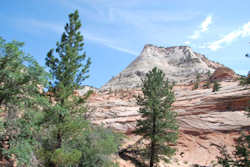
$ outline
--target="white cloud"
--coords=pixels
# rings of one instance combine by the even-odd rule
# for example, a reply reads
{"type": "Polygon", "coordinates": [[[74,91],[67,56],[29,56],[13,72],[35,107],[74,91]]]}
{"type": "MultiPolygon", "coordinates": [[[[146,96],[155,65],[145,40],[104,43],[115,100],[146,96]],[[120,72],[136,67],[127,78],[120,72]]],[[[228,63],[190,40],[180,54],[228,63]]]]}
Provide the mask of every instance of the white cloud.
{"type": "Polygon", "coordinates": [[[206,32],[208,30],[208,26],[212,23],[212,16],[210,15],[211,16],[207,16],[205,20],[201,23],[201,27],[199,28],[201,28],[201,32],[206,32]]]}
{"type": "Polygon", "coordinates": [[[212,16],[210,15],[206,17],[204,21],[203,21],[199,27],[199,29],[194,31],[193,35],[189,36],[190,39],[196,39],[200,38],[201,34],[202,33],[208,31],[208,27],[212,22],[212,16]]]}
{"type": "Polygon", "coordinates": [[[185,41],[184,44],[186,45],[190,45],[192,43],[189,41],[185,41]]]}
{"type": "Polygon", "coordinates": [[[228,45],[230,44],[235,40],[239,38],[243,38],[249,36],[250,36],[250,20],[249,22],[245,24],[237,30],[233,31],[226,35],[222,38],[218,40],[211,43],[207,44],[207,48],[212,49],[210,50],[215,51],[223,47],[224,44],[228,45]]]}

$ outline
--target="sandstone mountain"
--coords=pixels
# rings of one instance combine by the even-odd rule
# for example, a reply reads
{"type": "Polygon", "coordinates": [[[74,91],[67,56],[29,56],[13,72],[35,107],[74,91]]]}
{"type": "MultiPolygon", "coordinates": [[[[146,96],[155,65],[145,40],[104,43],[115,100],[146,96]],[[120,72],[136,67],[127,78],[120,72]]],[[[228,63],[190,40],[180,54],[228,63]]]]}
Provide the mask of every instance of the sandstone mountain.
{"type": "MultiPolygon", "coordinates": [[[[179,82],[174,87],[176,100],[173,106],[173,110],[177,111],[180,128],[180,133],[177,146],[178,151],[171,164],[167,165],[162,163],[161,167],[169,166],[174,167],[190,167],[195,164],[206,166],[212,166],[212,162],[215,161],[219,151],[213,146],[225,145],[231,152],[236,138],[244,131],[250,134],[250,118],[247,118],[244,109],[249,106],[250,96],[250,86],[240,86],[236,79],[238,76],[231,70],[219,64],[209,60],[202,55],[192,51],[190,47],[184,46],[165,48],[158,47],[151,45],[146,45],[143,50],[140,56],[118,75],[102,87],[101,91],[95,91],[88,101],[88,106],[91,110],[89,118],[94,124],[98,124],[110,128],[127,135],[121,148],[126,148],[137,145],[141,136],[136,136],[132,133],[135,128],[136,120],[141,118],[138,112],[139,107],[134,96],[142,93],[139,86],[142,78],[146,72],[157,66],[166,73],[166,77],[172,81],[179,82]],[[209,71],[212,73],[210,79],[220,82],[222,88],[217,92],[212,92],[212,88],[203,87],[204,82],[208,79],[207,75],[202,75],[209,71]],[[193,90],[194,82],[198,73],[205,77],[201,81],[198,89],[193,90]]],[[[126,159],[116,158],[121,167],[134,167],[134,164],[126,159]]]]}
{"type": "Polygon", "coordinates": [[[106,84],[101,88],[102,90],[109,89],[115,90],[116,89],[123,89],[140,87],[141,80],[145,75],[148,71],[155,67],[155,66],[163,70],[169,80],[179,83],[188,83],[191,81],[195,80],[198,73],[202,75],[201,76],[209,71],[212,73],[215,69],[219,67],[224,67],[219,64],[209,60],[203,55],[197,53],[193,51],[190,47],[186,46],[181,46],[171,47],[165,48],[152,45],[145,45],[145,46],[140,55],[124,70],[117,76],[113,78],[106,84]]]}

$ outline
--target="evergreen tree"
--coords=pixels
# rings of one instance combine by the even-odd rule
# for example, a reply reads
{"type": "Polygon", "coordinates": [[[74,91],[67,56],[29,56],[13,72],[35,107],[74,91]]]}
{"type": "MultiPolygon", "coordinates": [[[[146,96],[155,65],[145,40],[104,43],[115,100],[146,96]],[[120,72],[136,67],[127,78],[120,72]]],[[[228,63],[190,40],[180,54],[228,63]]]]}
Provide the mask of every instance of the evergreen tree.
{"type": "Polygon", "coordinates": [[[247,76],[242,76],[239,78],[240,82],[240,85],[244,86],[245,85],[249,85],[250,83],[250,71],[247,76]]]}
{"type": "Polygon", "coordinates": [[[204,88],[210,88],[211,82],[211,78],[210,80],[211,74],[211,72],[209,70],[207,73],[207,79],[204,85],[204,88]]]}
{"type": "Polygon", "coordinates": [[[80,32],[81,24],[79,17],[78,10],[73,13],[69,14],[69,23],[66,24],[64,33],[62,34],[61,41],[56,43],[57,47],[56,49],[57,57],[53,53],[53,49],[49,50],[46,60],[46,65],[48,66],[53,77],[49,90],[54,100],[54,104],[46,109],[47,113],[44,123],[44,136],[42,139],[43,146],[39,153],[43,160],[45,166],[54,166],[58,167],[65,166],[93,167],[112,166],[114,165],[110,159],[110,155],[117,151],[117,136],[110,132],[102,128],[92,126],[88,121],[84,119],[84,115],[87,111],[84,105],[84,102],[90,94],[88,93],[82,98],[74,95],[74,91],[79,88],[84,80],[89,77],[88,75],[90,63],[90,57],[86,61],[86,56],[83,50],[83,37],[80,32]]]}
{"type": "Polygon", "coordinates": [[[146,158],[150,160],[150,167],[158,166],[156,165],[161,159],[167,162],[169,162],[171,156],[175,153],[175,149],[170,147],[170,144],[175,144],[178,136],[178,126],[176,120],[177,113],[171,110],[171,105],[174,101],[175,97],[169,82],[164,80],[165,76],[163,72],[155,67],[152,71],[149,71],[146,75],[146,77],[143,81],[143,86],[142,88],[143,96],[137,96],[137,102],[141,107],[139,111],[142,115],[142,119],[137,121],[136,130],[136,134],[143,135],[143,138],[148,139],[150,142],[145,151],[146,158]]]}
{"type": "Polygon", "coordinates": [[[218,162],[222,167],[246,167],[250,166],[250,135],[249,135],[242,133],[240,137],[236,140],[235,150],[231,153],[228,153],[227,149],[224,147],[226,146],[220,147],[219,146],[220,156],[217,156],[218,162]]]}
{"type": "MultiPolygon", "coordinates": [[[[250,83],[250,72],[249,70],[247,76],[242,76],[239,78],[240,82],[240,85],[244,86],[245,85],[249,85],[250,83]]],[[[248,54],[244,55],[248,58],[250,58],[250,55],[248,54]]]]}
{"type": "MultiPolygon", "coordinates": [[[[83,63],[86,57],[85,53],[81,53],[84,45],[83,41],[83,37],[80,32],[81,24],[79,17],[78,11],[74,11],[76,12],[69,14],[69,23],[66,24],[65,28],[65,32],[62,34],[61,41],[57,43],[56,53],[58,53],[57,57],[53,55],[53,48],[48,52],[46,60],[46,64],[50,69],[54,82],[51,82],[51,86],[49,91],[51,91],[56,99],[57,104],[62,107],[62,111],[59,111],[57,114],[58,123],[64,122],[64,119],[67,114],[70,114],[70,107],[68,103],[72,103],[69,100],[69,96],[73,95],[74,90],[80,87],[81,83],[87,78],[90,77],[86,74],[89,72],[90,58],[87,59],[87,62],[84,66],[83,63]],[[68,109],[67,111],[63,111],[64,108],[68,109]]],[[[57,148],[61,147],[62,140],[61,131],[59,127],[57,135],[57,148]]]]}
{"type": "Polygon", "coordinates": [[[31,164],[35,157],[34,154],[39,145],[36,137],[38,133],[40,121],[42,120],[43,115],[41,109],[37,106],[41,106],[45,99],[41,93],[41,89],[46,86],[48,75],[41,66],[39,66],[37,62],[33,60],[31,56],[25,54],[21,49],[23,43],[15,41],[7,42],[0,37],[0,110],[5,113],[6,116],[0,120],[1,125],[0,136],[0,154],[10,162],[10,158],[14,156],[18,166],[32,166],[31,164]]]}
{"type": "Polygon", "coordinates": [[[214,92],[219,91],[220,87],[221,88],[220,84],[216,81],[214,81],[213,86],[213,90],[212,91],[214,92]]]}
{"type": "Polygon", "coordinates": [[[193,90],[198,89],[200,84],[200,74],[198,72],[196,75],[196,80],[194,84],[193,90]]]}

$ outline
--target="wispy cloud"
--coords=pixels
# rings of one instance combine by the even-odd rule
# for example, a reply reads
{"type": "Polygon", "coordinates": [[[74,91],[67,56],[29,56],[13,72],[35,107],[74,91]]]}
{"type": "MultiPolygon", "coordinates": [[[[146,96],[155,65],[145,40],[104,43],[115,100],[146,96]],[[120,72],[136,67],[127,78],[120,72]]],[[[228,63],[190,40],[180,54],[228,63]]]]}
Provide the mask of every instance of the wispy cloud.
{"type": "Polygon", "coordinates": [[[90,40],[97,43],[101,44],[113,49],[126,53],[137,56],[139,55],[139,53],[135,51],[129,49],[123,48],[113,44],[113,41],[109,40],[106,38],[104,38],[98,37],[90,33],[85,32],[84,34],[86,39],[90,40]]]}
{"type": "Polygon", "coordinates": [[[201,33],[208,31],[208,28],[209,26],[212,22],[212,16],[210,15],[205,18],[205,19],[200,25],[198,29],[194,31],[193,35],[192,35],[188,38],[193,39],[198,39],[201,35],[201,33]]]}
{"type": "Polygon", "coordinates": [[[201,27],[201,32],[206,32],[208,30],[208,26],[212,23],[212,16],[210,15],[211,16],[207,16],[205,20],[202,22],[201,27]]]}
{"type": "Polygon", "coordinates": [[[250,21],[249,21],[238,29],[227,34],[220,39],[211,43],[207,44],[207,48],[212,49],[210,50],[215,51],[223,47],[223,45],[228,45],[232,43],[233,41],[238,39],[239,38],[243,38],[249,36],[250,36],[250,21]]]}
{"type": "MultiPolygon", "coordinates": [[[[138,56],[139,53],[135,51],[121,47],[120,47],[113,43],[115,43],[115,42],[107,38],[102,37],[95,35],[92,33],[81,30],[83,32],[85,39],[89,40],[91,41],[105,46],[116,50],[122,52],[137,56],[138,56]]],[[[61,24],[57,24],[44,21],[37,20],[33,19],[21,19],[17,22],[19,22],[23,24],[27,24],[32,28],[41,29],[45,29],[60,34],[63,32],[63,27],[65,27],[61,24]]]]}
{"type": "Polygon", "coordinates": [[[160,0],[156,2],[149,1],[145,4],[145,0],[132,0],[128,2],[127,1],[101,0],[95,0],[91,1],[87,0],[73,0],[69,1],[63,0],[65,7],[70,8],[78,9],[80,14],[88,24],[87,26],[91,32],[95,34],[98,30],[100,35],[108,37],[114,41],[116,45],[122,46],[126,48],[130,48],[141,49],[141,46],[147,43],[152,43],[158,45],[170,45],[170,41],[166,40],[166,36],[169,39],[176,34],[173,41],[177,41],[176,35],[183,37],[184,33],[182,27],[177,27],[177,25],[187,22],[191,21],[201,13],[197,11],[183,10],[179,11],[173,10],[166,10],[155,6],[161,6],[167,2],[163,0],[160,0]],[[181,33],[177,33],[181,31],[183,35],[181,33]]]}
{"type": "Polygon", "coordinates": [[[186,45],[190,45],[192,43],[189,41],[185,41],[184,44],[186,45]]]}

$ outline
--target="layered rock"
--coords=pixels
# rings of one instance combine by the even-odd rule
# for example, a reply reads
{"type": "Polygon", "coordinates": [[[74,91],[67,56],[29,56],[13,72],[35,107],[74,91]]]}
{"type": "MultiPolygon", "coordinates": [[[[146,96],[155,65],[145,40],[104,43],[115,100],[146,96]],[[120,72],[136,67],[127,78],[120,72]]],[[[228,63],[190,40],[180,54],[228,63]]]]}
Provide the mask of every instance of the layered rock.
{"type": "MultiPolygon", "coordinates": [[[[234,139],[239,136],[239,132],[243,130],[248,131],[250,130],[250,119],[246,117],[244,110],[249,105],[250,97],[250,87],[240,87],[238,82],[231,82],[220,82],[222,87],[218,92],[212,92],[212,89],[205,89],[191,90],[189,85],[177,86],[174,88],[176,96],[176,100],[172,109],[178,112],[178,120],[180,127],[180,137],[178,141],[177,147],[179,151],[174,159],[177,161],[174,166],[186,166],[193,164],[209,165],[215,158],[219,151],[214,146],[210,146],[211,144],[218,145],[226,144],[230,151],[234,143],[234,139]]],[[[137,119],[141,119],[138,113],[139,106],[137,106],[134,96],[141,93],[140,89],[127,91],[122,90],[99,92],[90,97],[88,105],[93,109],[91,117],[93,123],[105,126],[128,135],[129,141],[125,141],[131,143],[135,142],[138,137],[131,135],[135,127],[137,119]]]]}
{"type": "MultiPolygon", "coordinates": [[[[212,92],[212,89],[205,89],[191,90],[188,86],[180,88],[178,85],[178,91],[174,87],[176,94],[176,100],[173,105],[173,109],[178,112],[178,119],[182,130],[189,131],[199,131],[200,133],[214,131],[233,131],[245,128],[249,128],[250,122],[244,113],[245,108],[249,105],[250,97],[250,87],[243,87],[238,85],[238,82],[221,82],[222,87],[219,92],[212,92]]],[[[112,127],[113,129],[127,133],[133,129],[135,121],[141,117],[137,112],[139,108],[136,104],[135,96],[141,93],[140,89],[125,91],[123,90],[110,92],[108,91],[97,93],[90,97],[88,104],[90,108],[95,108],[95,112],[92,113],[92,121],[98,124],[103,124],[107,127],[112,127]]]]}
{"type": "Polygon", "coordinates": [[[210,78],[213,81],[231,80],[234,80],[238,78],[239,76],[232,70],[226,67],[219,67],[219,69],[218,67],[210,78]]]}

